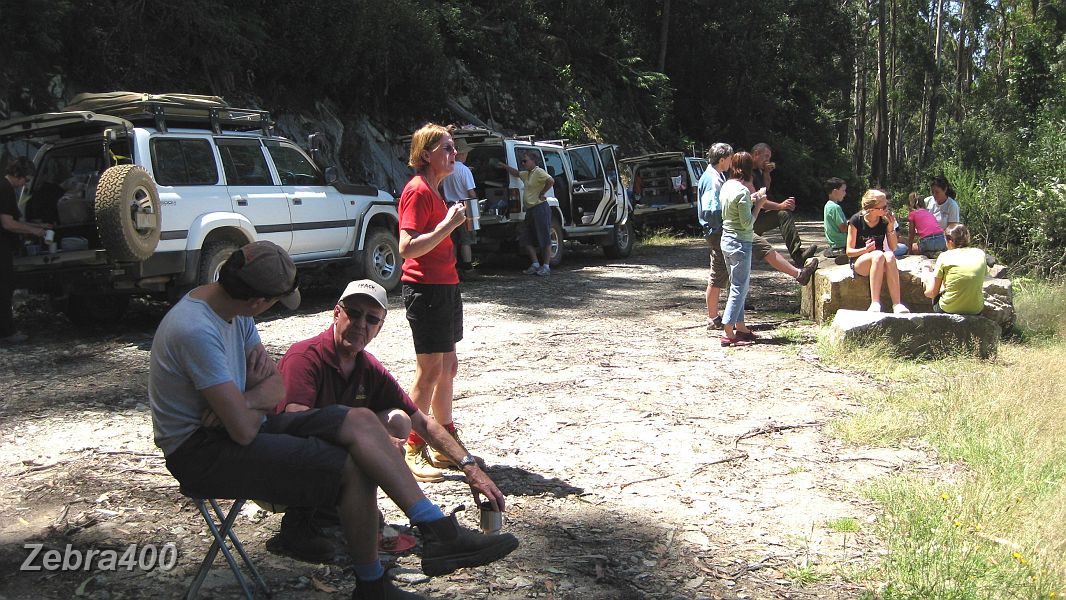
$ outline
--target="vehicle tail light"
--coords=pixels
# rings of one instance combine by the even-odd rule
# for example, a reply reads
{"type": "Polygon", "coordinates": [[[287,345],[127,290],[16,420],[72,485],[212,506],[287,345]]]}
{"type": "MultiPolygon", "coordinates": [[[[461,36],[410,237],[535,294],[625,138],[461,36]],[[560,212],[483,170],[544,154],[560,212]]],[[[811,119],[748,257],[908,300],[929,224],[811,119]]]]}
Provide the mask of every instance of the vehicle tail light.
{"type": "Polygon", "coordinates": [[[512,188],[508,191],[510,195],[509,200],[509,213],[522,213],[521,195],[520,192],[517,188],[512,188]]]}

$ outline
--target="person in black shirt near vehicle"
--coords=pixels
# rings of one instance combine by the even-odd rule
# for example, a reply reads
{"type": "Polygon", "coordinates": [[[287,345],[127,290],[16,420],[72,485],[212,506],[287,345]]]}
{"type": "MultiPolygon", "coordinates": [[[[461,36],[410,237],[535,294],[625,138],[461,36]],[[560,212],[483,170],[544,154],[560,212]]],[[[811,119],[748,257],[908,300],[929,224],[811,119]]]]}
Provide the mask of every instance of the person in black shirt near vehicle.
{"type": "Polygon", "coordinates": [[[14,325],[12,301],[14,289],[14,267],[13,260],[20,243],[19,234],[35,235],[43,238],[50,227],[46,224],[31,224],[20,221],[21,216],[14,188],[24,187],[29,181],[33,171],[32,163],[24,158],[19,158],[7,165],[4,177],[0,179],[0,344],[5,345],[17,344],[26,340],[27,336],[16,331],[14,325]]]}

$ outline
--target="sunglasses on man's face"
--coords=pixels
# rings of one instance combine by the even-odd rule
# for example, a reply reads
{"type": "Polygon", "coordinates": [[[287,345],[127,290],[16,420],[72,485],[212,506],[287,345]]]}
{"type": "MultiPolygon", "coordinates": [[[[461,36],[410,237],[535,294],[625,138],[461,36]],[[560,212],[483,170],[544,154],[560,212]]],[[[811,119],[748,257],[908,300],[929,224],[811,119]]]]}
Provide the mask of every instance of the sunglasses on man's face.
{"type": "Polygon", "coordinates": [[[340,306],[347,316],[350,321],[357,322],[362,319],[369,325],[374,326],[381,324],[383,322],[384,318],[363,311],[355,308],[348,307],[340,303],[340,306]]]}

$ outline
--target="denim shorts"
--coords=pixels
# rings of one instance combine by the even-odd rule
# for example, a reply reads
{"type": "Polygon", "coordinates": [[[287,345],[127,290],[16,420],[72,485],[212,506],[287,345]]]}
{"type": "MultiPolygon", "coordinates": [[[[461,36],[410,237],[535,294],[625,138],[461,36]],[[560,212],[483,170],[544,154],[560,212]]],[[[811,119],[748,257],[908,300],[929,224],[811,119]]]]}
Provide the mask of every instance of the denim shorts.
{"type": "Polygon", "coordinates": [[[947,250],[945,233],[938,233],[924,237],[919,240],[918,247],[920,253],[925,254],[933,252],[942,252],[947,250]]]}

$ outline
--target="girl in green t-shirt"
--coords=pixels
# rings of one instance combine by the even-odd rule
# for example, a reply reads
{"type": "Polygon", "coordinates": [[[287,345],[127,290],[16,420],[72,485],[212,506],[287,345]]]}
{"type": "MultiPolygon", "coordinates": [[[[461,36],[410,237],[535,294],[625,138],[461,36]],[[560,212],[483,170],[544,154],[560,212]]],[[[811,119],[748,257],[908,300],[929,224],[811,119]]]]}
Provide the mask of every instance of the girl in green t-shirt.
{"type": "Polygon", "coordinates": [[[933,312],[957,314],[980,314],[983,309],[983,286],[987,270],[986,256],[982,249],[969,247],[970,235],[966,227],[960,223],[948,227],[945,233],[948,250],[939,255],[931,275],[925,282],[925,295],[933,300],[933,312]]]}

